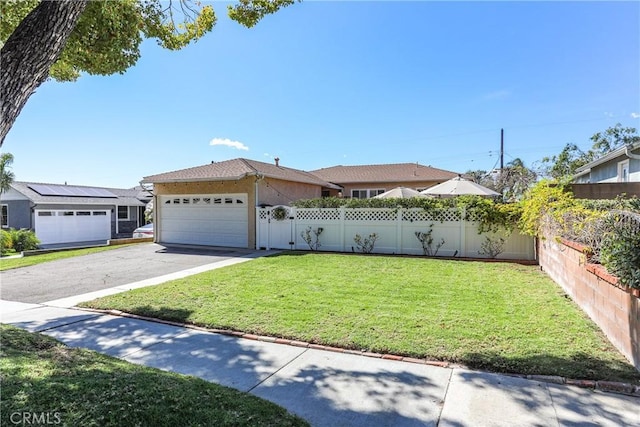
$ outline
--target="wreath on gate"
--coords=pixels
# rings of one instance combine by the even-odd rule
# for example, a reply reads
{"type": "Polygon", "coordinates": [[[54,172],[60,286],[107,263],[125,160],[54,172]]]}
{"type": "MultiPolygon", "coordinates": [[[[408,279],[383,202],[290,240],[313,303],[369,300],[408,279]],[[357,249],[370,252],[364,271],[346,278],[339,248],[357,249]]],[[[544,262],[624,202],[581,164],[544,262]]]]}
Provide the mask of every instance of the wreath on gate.
{"type": "Polygon", "coordinates": [[[288,216],[288,211],[285,207],[281,206],[278,206],[272,210],[272,217],[274,220],[279,221],[285,220],[288,216]]]}

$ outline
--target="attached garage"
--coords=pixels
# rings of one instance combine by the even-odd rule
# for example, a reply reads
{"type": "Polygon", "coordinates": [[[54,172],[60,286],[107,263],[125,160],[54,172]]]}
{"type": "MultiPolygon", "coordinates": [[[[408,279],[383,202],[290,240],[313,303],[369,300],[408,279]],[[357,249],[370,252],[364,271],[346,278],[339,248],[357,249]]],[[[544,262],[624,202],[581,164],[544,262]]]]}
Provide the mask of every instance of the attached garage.
{"type": "Polygon", "coordinates": [[[234,247],[246,248],[249,244],[248,232],[249,228],[249,209],[247,192],[231,194],[201,194],[165,195],[159,196],[156,220],[156,227],[157,241],[163,243],[234,247]]]}
{"type": "Polygon", "coordinates": [[[154,203],[155,242],[161,244],[190,244],[194,245],[235,247],[256,249],[256,206],[288,204],[295,200],[320,197],[325,189],[339,189],[339,187],[321,180],[307,172],[281,166],[276,158],[275,165],[242,158],[238,158],[144,177],[141,183],[153,185],[154,203]]]}
{"type": "Polygon", "coordinates": [[[105,210],[41,210],[35,209],[34,227],[37,236],[43,245],[76,242],[107,240],[111,238],[111,223],[110,212],[105,210]]]}

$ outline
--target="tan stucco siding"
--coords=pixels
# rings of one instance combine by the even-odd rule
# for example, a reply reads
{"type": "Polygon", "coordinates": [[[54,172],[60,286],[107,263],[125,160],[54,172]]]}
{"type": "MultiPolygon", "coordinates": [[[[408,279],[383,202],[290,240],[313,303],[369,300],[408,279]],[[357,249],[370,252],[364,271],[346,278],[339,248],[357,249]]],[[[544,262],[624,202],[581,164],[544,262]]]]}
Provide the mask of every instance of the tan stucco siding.
{"type": "MultiPolygon", "coordinates": [[[[190,194],[216,194],[239,193],[248,193],[248,199],[247,207],[248,211],[248,248],[255,248],[256,222],[256,218],[255,181],[255,177],[251,176],[239,180],[210,182],[206,181],[198,182],[160,183],[154,184],[154,191],[156,196],[167,195],[190,194]]],[[[154,206],[161,208],[157,200],[154,200],[154,206]]]]}
{"type": "Polygon", "coordinates": [[[259,182],[258,191],[258,197],[259,201],[258,205],[262,204],[271,205],[289,205],[294,201],[302,199],[308,199],[321,197],[321,187],[317,185],[286,181],[270,178],[266,178],[259,182]]]}

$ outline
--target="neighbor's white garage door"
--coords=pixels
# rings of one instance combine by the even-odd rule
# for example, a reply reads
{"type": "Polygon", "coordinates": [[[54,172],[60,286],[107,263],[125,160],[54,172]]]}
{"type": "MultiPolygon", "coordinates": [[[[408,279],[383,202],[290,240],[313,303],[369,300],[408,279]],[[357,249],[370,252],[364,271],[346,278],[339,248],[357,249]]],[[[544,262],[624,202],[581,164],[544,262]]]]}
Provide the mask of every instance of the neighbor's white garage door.
{"type": "Polygon", "coordinates": [[[215,246],[248,247],[248,197],[246,193],[241,194],[201,195],[184,195],[160,196],[157,224],[158,241],[162,243],[171,243],[215,246]]]}
{"type": "Polygon", "coordinates": [[[108,211],[104,210],[100,211],[88,210],[79,211],[77,210],[34,210],[35,220],[34,222],[36,235],[42,244],[51,244],[81,242],[107,240],[111,238],[110,216],[108,211]]]}

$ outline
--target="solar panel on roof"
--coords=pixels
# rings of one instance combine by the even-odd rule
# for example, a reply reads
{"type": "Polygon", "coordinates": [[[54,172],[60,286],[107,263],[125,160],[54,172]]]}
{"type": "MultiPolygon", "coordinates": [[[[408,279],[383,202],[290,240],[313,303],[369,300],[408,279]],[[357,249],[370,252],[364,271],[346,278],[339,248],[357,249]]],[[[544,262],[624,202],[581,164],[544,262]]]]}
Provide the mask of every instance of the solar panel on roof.
{"type": "Polygon", "coordinates": [[[79,197],[108,198],[117,198],[117,195],[105,189],[100,188],[80,187],[64,185],[31,184],[29,184],[28,187],[42,196],[56,196],[79,197]]]}

